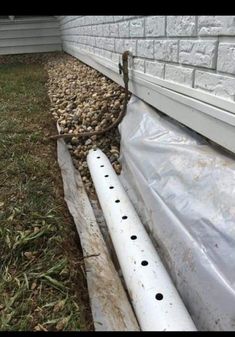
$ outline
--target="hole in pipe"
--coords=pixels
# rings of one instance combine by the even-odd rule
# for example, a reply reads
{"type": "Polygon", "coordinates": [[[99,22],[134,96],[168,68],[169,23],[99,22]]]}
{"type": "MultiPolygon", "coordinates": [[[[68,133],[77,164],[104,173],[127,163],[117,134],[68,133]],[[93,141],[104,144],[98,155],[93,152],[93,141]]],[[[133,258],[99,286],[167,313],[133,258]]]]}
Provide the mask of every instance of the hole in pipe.
{"type": "Polygon", "coordinates": [[[100,159],[99,155],[97,158],[98,159],[100,159]]]}
{"type": "Polygon", "coordinates": [[[141,262],[142,267],[143,266],[147,266],[148,265],[148,261],[144,260],[141,262]]]}
{"type": "Polygon", "coordinates": [[[132,239],[130,240],[136,240],[137,238],[137,236],[136,235],[132,235],[130,238],[132,239]]]}
{"type": "Polygon", "coordinates": [[[110,175],[106,175],[103,177],[108,177],[110,175]]]}
{"type": "Polygon", "coordinates": [[[121,201],[118,199],[114,201],[116,202],[114,203],[119,203],[121,201]]]}
{"type": "Polygon", "coordinates": [[[155,297],[157,300],[162,300],[163,299],[163,295],[161,293],[157,293],[155,297]]]}
{"type": "Polygon", "coordinates": [[[109,189],[113,189],[115,187],[111,186],[110,185],[109,189]]]}
{"type": "Polygon", "coordinates": [[[122,220],[123,218],[124,220],[128,218],[127,216],[122,216],[122,220]]]}
{"type": "Polygon", "coordinates": [[[100,165],[100,167],[104,167],[104,165],[100,165]]]}

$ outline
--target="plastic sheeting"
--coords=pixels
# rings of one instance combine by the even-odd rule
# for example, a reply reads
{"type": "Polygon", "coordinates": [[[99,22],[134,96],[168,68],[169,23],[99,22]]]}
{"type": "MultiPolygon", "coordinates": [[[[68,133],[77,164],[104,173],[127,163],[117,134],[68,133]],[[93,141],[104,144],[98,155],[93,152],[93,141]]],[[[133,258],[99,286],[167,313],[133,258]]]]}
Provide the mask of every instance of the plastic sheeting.
{"type": "Polygon", "coordinates": [[[235,162],[234,157],[208,143],[204,138],[168,117],[158,112],[133,95],[128,105],[126,116],[119,126],[121,137],[121,154],[120,158],[123,168],[121,176],[121,180],[138,213],[146,227],[166,265],[179,292],[196,325],[199,330],[235,330],[235,162]]]}

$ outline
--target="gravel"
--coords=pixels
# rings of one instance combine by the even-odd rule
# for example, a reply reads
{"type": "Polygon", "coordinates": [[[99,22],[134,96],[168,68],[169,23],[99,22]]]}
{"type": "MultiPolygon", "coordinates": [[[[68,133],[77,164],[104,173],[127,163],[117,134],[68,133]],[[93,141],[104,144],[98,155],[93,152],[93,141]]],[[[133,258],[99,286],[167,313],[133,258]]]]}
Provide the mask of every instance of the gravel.
{"type": "MultiPolygon", "coordinates": [[[[60,133],[69,133],[78,134],[82,132],[100,130],[104,129],[117,119],[124,102],[124,89],[117,84],[94,69],[86,65],[75,58],[67,54],[63,54],[56,58],[48,59],[46,66],[49,76],[47,85],[48,93],[51,103],[51,112],[53,116],[57,121],[61,129],[60,133]]],[[[94,194],[94,189],[87,165],[86,158],[88,151],[92,148],[100,148],[109,158],[116,173],[120,175],[121,169],[121,165],[118,160],[120,148],[120,135],[117,127],[102,135],[94,135],[87,138],[79,138],[75,136],[68,141],[66,141],[75,166],[80,172],[83,181],[88,194],[94,194]]]]}

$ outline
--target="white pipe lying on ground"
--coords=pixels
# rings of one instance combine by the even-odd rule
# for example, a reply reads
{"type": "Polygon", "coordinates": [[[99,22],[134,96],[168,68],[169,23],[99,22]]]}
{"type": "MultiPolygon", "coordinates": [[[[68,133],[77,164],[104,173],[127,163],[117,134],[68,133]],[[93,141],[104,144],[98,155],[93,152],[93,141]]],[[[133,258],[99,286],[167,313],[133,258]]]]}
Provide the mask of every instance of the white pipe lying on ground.
{"type": "Polygon", "coordinates": [[[129,294],[141,328],[144,331],[195,331],[196,328],[173,283],[159,257],[145,229],[109,161],[107,157],[100,149],[95,150],[90,150],[87,158],[87,162],[104,215],[122,271],[129,294]]]}

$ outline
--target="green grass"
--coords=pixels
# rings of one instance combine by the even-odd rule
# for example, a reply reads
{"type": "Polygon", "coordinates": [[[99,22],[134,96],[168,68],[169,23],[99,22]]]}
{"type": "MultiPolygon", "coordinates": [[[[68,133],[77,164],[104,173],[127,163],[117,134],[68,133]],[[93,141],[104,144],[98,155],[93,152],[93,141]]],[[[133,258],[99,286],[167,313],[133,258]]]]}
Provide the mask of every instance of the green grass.
{"type": "Polygon", "coordinates": [[[69,214],[63,199],[62,181],[56,158],[56,144],[51,142],[45,143],[44,139],[47,135],[56,133],[54,122],[49,114],[49,102],[45,85],[47,74],[41,63],[18,63],[20,57],[16,56],[16,62],[11,55],[11,64],[0,64],[0,244],[1,250],[0,273],[0,330],[93,330],[80,247],[74,224],[69,214]]]}

